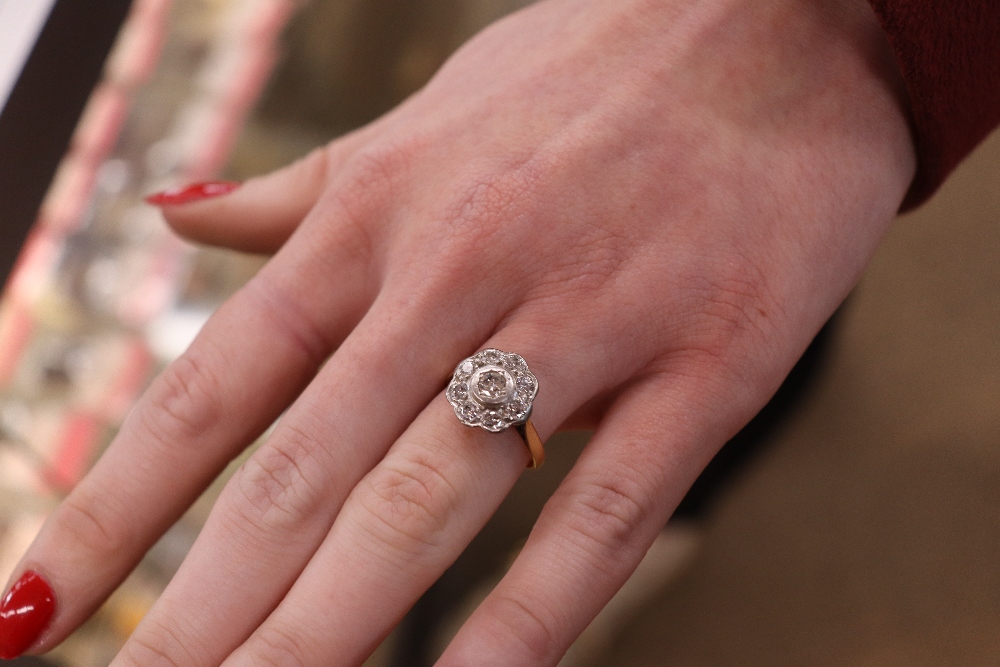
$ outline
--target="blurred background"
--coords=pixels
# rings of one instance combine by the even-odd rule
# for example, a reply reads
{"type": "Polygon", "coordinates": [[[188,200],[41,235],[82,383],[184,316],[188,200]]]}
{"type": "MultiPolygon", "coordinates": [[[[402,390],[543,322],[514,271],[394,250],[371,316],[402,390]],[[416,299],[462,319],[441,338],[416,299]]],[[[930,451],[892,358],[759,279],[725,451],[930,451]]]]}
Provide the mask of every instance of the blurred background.
{"type": "MultiPolygon", "coordinates": [[[[821,360],[796,402],[729,482],[714,490],[700,511],[667,527],[635,577],[568,655],[563,666],[847,665],[851,666],[996,665],[1000,648],[1000,399],[1000,136],[992,137],[969,159],[929,204],[896,222],[872,265],[829,332],[821,360]]],[[[0,578],[6,578],[49,511],[97,458],[152,375],[183,350],[213,309],[257,271],[266,259],[188,245],[174,238],[141,196],[154,190],[208,176],[242,179],[277,168],[386,111],[421,87],[453,50],[487,23],[528,3],[524,0],[173,0],[136,0],[0,304],[0,578]]],[[[541,507],[586,443],[587,433],[572,433],[550,441],[546,468],[524,477],[487,528],[368,663],[387,667],[428,665],[515,555],[541,507]]],[[[95,618],[48,658],[65,667],[104,667],[174,574],[207,514],[224,478],[170,532],[95,618]]]]}

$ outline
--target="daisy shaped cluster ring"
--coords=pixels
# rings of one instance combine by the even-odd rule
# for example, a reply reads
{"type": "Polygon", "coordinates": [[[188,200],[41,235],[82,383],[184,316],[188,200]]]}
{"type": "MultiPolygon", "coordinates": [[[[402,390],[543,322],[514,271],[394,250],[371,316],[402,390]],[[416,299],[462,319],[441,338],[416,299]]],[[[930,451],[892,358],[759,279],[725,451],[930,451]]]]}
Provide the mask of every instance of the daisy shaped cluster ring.
{"type": "Polygon", "coordinates": [[[526,424],[531,416],[532,404],[538,390],[538,383],[525,361],[520,355],[495,349],[485,349],[462,361],[457,367],[447,389],[446,395],[460,421],[467,426],[478,426],[492,432],[500,432],[510,427],[526,424]]]}

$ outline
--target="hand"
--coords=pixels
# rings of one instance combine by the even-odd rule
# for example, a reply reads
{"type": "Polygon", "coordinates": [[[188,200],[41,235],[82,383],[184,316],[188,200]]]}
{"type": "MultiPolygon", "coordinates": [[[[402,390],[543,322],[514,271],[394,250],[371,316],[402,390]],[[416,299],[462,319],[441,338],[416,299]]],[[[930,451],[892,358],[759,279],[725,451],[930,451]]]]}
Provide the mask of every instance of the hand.
{"type": "Polygon", "coordinates": [[[260,273],[215,314],[191,348],[155,381],[99,464],[50,518],[18,570],[40,572],[57,594],[58,610],[34,650],[48,649],[86,619],[215,476],[287,408],[269,441],[232,478],[186,562],[114,664],[122,666],[348,665],[360,663],[482,527],[526,466],[528,452],[513,430],[497,435],[460,425],[441,390],[457,361],[486,346],[520,353],[541,383],[533,418],[543,438],[565,424],[597,424],[592,443],[547,505],[517,563],[450,644],[441,665],[552,665],[628,577],[702,466],[766,401],[819,327],[854,285],[903,197],[915,165],[898,84],[878,27],[863,0],[720,0],[708,3],[661,0],[547,0],[494,25],[461,49],[427,87],[389,115],[292,166],[215,199],[165,208],[178,231],[200,241],[277,254],[260,273]]]}

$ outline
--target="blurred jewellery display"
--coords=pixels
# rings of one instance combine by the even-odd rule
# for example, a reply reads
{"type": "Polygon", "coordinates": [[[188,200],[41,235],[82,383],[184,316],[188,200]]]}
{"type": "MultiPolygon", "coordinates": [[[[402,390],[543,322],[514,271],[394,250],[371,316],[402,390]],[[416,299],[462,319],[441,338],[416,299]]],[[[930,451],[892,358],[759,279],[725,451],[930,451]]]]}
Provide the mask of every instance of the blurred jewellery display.
{"type": "Polygon", "coordinates": [[[501,432],[513,426],[525,441],[531,453],[532,459],[529,468],[536,469],[544,463],[544,451],[542,443],[530,419],[533,401],[538,391],[538,383],[522,356],[495,349],[485,349],[462,361],[457,367],[447,389],[446,395],[460,421],[470,427],[478,426],[494,433],[501,432]]]}

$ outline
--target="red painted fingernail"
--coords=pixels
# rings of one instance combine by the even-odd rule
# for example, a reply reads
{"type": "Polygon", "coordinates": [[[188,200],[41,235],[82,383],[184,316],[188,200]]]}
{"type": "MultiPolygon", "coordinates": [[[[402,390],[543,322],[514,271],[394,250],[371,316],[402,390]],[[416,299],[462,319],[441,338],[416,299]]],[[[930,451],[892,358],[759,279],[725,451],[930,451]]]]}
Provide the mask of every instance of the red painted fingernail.
{"type": "Polygon", "coordinates": [[[34,572],[30,571],[24,573],[0,603],[0,659],[11,660],[20,656],[34,644],[48,625],[55,610],[55,597],[51,587],[41,576],[34,572]]]}
{"type": "Polygon", "coordinates": [[[157,206],[169,206],[189,203],[227,194],[242,186],[240,182],[228,181],[209,181],[170,189],[147,196],[144,200],[149,204],[157,206]]]}

